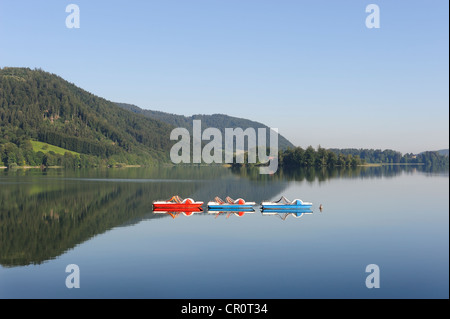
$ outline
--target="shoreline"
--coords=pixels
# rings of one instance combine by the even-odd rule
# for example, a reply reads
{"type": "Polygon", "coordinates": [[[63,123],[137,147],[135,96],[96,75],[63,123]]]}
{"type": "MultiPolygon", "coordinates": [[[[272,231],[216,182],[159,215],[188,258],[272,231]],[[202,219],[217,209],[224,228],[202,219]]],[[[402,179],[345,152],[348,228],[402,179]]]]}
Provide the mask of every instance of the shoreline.
{"type": "MultiPolygon", "coordinates": [[[[28,166],[16,166],[10,169],[18,170],[21,169],[65,169],[65,167],[63,166],[47,166],[49,167],[41,166],[30,166],[26,165],[28,166]]],[[[89,169],[94,168],[133,168],[146,167],[142,165],[115,165],[113,166],[103,166],[93,167],[89,167],[89,169]]],[[[0,166],[0,169],[8,169],[8,167],[4,166],[0,166]]],[[[70,169],[81,169],[79,168],[67,168],[70,169]]]]}
{"type": "MultiPolygon", "coordinates": [[[[57,168],[65,168],[62,166],[51,166],[47,167],[35,166],[16,166],[10,169],[36,169],[57,168]]],[[[0,169],[8,169],[8,167],[4,166],[0,166],[0,169]]]]}
{"type": "MultiPolygon", "coordinates": [[[[361,164],[356,166],[359,167],[371,167],[392,166],[411,166],[418,165],[422,166],[426,164],[422,163],[365,163],[367,164],[361,164]]],[[[46,167],[38,166],[18,166],[11,168],[14,169],[64,169],[64,167],[62,166],[50,166],[46,167]]],[[[107,166],[91,167],[94,168],[134,168],[145,167],[145,165],[125,165],[117,164],[113,166],[107,166]]],[[[228,168],[232,166],[231,164],[223,164],[222,167],[226,167],[228,168]]],[[[0,166],[0,169],[8,169],[8,167],[4,166],[0,166]]],[[[209,165],[204,165],[207,166],[209,165]]],[[[338,167],[340,166],[335,166],[338,167]]]]}
{"type": "Polygon", "coordinates": [[[372,167],[389,166],[405,166],[422,165],[426,165],[423,163],[369,163],[365,164],[362,164],[357,166],[366,167],[372,167]]]}

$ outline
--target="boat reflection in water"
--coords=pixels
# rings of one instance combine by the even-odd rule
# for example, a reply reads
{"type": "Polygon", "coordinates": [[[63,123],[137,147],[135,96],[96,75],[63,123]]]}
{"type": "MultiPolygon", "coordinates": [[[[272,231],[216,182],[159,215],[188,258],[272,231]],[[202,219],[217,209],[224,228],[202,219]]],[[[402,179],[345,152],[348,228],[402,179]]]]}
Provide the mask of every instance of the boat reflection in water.
{"type": "Polygon", "coordinates": [[[202,213],[204,212],[202,208],[200,208],[184,209],[182,212],[178,209],[156,208],[152,211],[157,214],[165,214],[170,216],[174,219],[180,216],[180,215],[189,216],[187,217],[192,216],[195,214],[202,213]]]}
{"type": "Polygon", "coordinates": [[[246,214],[250,214],[255,213],[254,209],[250,208],[242,209],[244,208],[236,209],[230,209],[226,210],[216,209],[211,209],[211,207],[208,211],[209,214],[213,214],[217,216],[214,218],[217,218],[219,216],[226,216],[226,218],[228,218],[232,215],[235,215],[239,217],[243,217],[246,214]]]}
{"type": "MultiPolygon", "coordinates": [[[[182,210],[179,209],[155,208],[152,213],[171,216],[174,219],[182,215],[189,217],[197,214],[211,215],[215,215],[215,219],[220,216],[224,216],[228,218],[233,215],[239,217],[243,217],[247,214],[254,214],[256,209],[230,209],[226,210],[220,209],[208,209],[207,213],[201,208],[184,209],[182,210]]],[[[284,221],[288,216],[292,216],[296,218],[299,218],[306,214],[311,214],[314,212],[310,209],[281,209],[277,210],[273,209],[266,210],[262,209],[257,210],[264,216],[277,216],[284,221]]]]}
{"type": "Polygon", "coordinates": [[[264,216],[277,216],[283,220],[286,220],[288,216],[292,216],[296,218],[300,218],[301,217],[305,214],[312,214],[313,212],[312,210],[308,209],[284,209],[276,210],[272,209],[270,210],[261,210],[261,214],[264,216]]]}

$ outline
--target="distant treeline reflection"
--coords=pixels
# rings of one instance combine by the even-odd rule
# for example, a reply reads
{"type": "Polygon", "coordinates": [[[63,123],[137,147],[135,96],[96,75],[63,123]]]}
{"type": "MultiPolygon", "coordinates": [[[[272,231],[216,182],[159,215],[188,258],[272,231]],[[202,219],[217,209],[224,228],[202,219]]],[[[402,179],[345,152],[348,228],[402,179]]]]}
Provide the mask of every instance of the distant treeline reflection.
{"type": "Polygon", "coordinates": [[[369,178],[392,177],[396,176],[402,173],[412,173],[416,172],[448,174],[449,170],[447,166],[442,166],[434,165],[430,166],[424,165],[381,165],[377,166],[367,166],[345,167],[323,167],[297,168],[289,167],[279,168],[275,174],[269,175],[260,174],[259,168],[253,167],[232,167],[231,169],[234,174],[247,177],[252,180],[276,180],[295,181],[320,182],[335,178],[369,178]]]}

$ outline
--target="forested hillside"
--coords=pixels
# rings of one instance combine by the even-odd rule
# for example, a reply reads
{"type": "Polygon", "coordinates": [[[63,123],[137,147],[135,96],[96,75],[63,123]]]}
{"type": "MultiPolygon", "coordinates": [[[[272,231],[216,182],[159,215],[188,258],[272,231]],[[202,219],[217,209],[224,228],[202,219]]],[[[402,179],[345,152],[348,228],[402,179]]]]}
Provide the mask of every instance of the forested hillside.
{"type": "MultiPolygon", "coordinates": [[[[270,146],[269,127],[261,123],[247,119],[234,117],[223,114],[217,114],[207,115],[199,114],[191,116],[186,116],[151,110],[143,109],[134,105],[123,103],[118,103],[116,104],[123,108],[153,119],[159,120],[174,126],[186,128],[192,133],[193,120],[201,120],[203,130],[209,127],[218,129],[222,132],[222,136],[225,136],[225,128],[241,128],[244,130],[248,128],[254,128],[256,132],[258,128],[266,128],[266,146],[270,146]]],[[[283,150],[290,147],[295,147],[292,143],[280,134],[278,136],[278,148],[283,150]]],[[[256,139],[255,144],[259,143],[256,139]]]]}
{"type": "Polygon", "coordinates": [[[2,68],[0,72],[0,165],[21,165],[64,164],[64,156],[53,153],[34,152],[31,140],[39,141],[81,154],[78,158],[68,155],[70,163],[76,166],[91,165],[102,162],[133,164],[147,164],[167,160],[171,144],[170,137],[171,126],[166,123],[139,115],[119,107],[115,104],[77,87],[58,76],[39,70],[33,70],[26,68],[2,68]]]}
{"type": "MultiPolygon", "coordinates": [[[[170,133],[174,127],[184,127],[192,132],[193,120],[202,120],[202,129],[209,127],[217,128],[225,135],[225,128],[267,128],[266,146],[270,146],[269,139],[269,128],[261,123],[222,114],[185,116],[156,111],[145,110],[133,105],[108,101],[82,89],[56,75],[37,69],[6,67],[0,70],[0,165],[9,167],[29,165],[36,166],[90,167],[104,165],[136,164],[145,165],[170,161],[169,156],[171,147],[175,141],[170,141],[170,133]]],[[[310,146],[305,150],[300,147],[294,147],[284,136],[279,135],[278,142],[280,164],[287,167],[322,166],[355,166],[365,163],[386,163],[421,164],[448,167],[449,163],[448,150],[415,154],[405,154],[392,150],[356,149],[324,149],[320,147],[316,150],[310,146]]]]}

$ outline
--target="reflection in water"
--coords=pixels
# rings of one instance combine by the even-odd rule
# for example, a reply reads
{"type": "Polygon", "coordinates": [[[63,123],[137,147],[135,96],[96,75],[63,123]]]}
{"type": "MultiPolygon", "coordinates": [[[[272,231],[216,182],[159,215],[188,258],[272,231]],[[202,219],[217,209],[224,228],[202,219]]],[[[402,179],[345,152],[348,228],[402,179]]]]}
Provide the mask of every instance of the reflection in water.
{"type": "Polygon", "coordinates": [[[227,210],[213,209],[209,209],[207,214],[211,214],[215,215],[215,219],[216,218],[220,216],[226,216],[226,218],[228,218],[232,215],[239,216],[237,217],[242,217],[247,214],[251,214],[255,213],[255,210],[251,209],[245,209],[227,210]]]}
{"type": "MultiPolygon", "coordinates": [[[[153,201],[175,194],[185,197],[206,199],[213,198],[218,194],[226,194],[234,198],[250,198],[256,202],[277,196],[283,192],[292,180],[299,182],[323,181],[332,178],[377,178],[404,173],[408,174],[419,168],[394,166],[390,167],[381,166],[372,168],[338,169],[281,170],[273,175],[260,175],[258,170],[245,169],[235,170],[219,167],[194,167],[138,168],[100,170],[49,170],[45,171],[31,170],[0,171],[0,265],[7,267],[42,263],[58,256],[95,236],[114,228],[133,225],[143,220],[169,216],[173,218],[183,215],[189,216],[187,211],[161,215],[152,213],[152,205],[153,201]]],[[[250,212],[240,210],[239,212],[210,212],[218,216],[245,215],[250,212]]],[[[308,213],[303,211],[302,214],[288,213],[295,217],[308,213]]],[[[280,215],[283,220],[288,216],[280,215]]]]}
{"type": "Polygon", "coordinates": [[[203,213],[203,211],[200,207],[199,209],[186,210],[182,211],[173,210],[161,209],[155,209],[152,211],[156,214],[166,215],[170,216],[174,219],[180,216],[181,215],[188,216],[192,216],[195,214],[203,213]]]}
{"type": "Polygon", "coordinates": [[[152,205],[154,201],[174,193],[184,197],[199,198],[208,198],[214,192],[220,189],[225,191],[230,189],[244,193],[248,196],[272,196],[286,187],[284,183],[274,183],[264,184],[252,182],[245,178],[237,178],[228,169],[220,167],[181,168],[155,168],[113,170],[82,170],[74,171],[52,170],[44,172],[37,170],[20,170],[0,173],[0,265],[7,267],[35,264],[40,264],[48,260],[56,258],[65,252],[88,240],[113,228],[133,225],[141,221],[170,215],[152,214],[152,205]]]}
{"type": "Polygon", "coordinates": [[[311,210],[306,209],[292,210],[283,209],[281,210],[264,210],[261,212],[263,216],[275,216],[281,218],[282,220],[286,220],[288,216],[292,216],[296,218],[300,218],[301,217],[305,214],[311,214],[314,212],[311,210]]]}
{"type": "Polygon", "coordinates": [[[251,180],[265,181],[272,180],[295,181],[300,181],[313,182],[317,181],[320,183],[332,179],[338,178],[342,179],[353,178],[363,179],[368,178],[394,177],[403,174],[412,174],[417,173],[436,174],[448,176],[449,172],[448,167],[431,166],[421,165],[382,165],[378,166],[337,167],[333,168],[329,167],[313,168],[286,168],[280,169],[273,175],[260,175],[258,168],[249,168],[243,167],[230,169],[233,173],[240,176],[244,176],[251,180]]]}
{"type": "Polygon", "coordinates": [[[6,187],[2,185],[0,196],[0,263],[5,266],[12,266],[32,264],[37,264],[60,255],[67,250],[87,240],[112,228],[124,225],[131,225],[145,218],[154,218],[151,214],[151,206],[152,194],[164,191],[162,185],[150,184],[138,186],[134,184],[67,182],[63,180],[49,182],[41,180],[37,182],[27,182],[6,187]]]}

